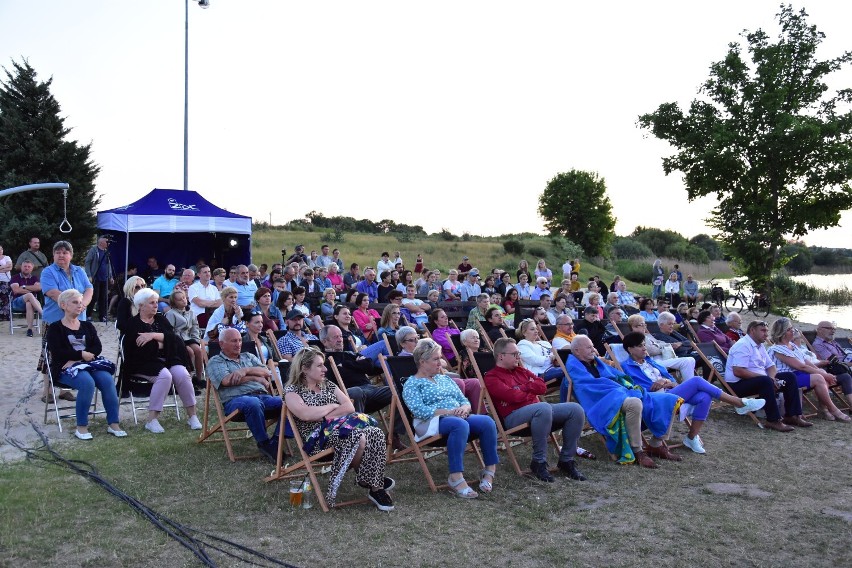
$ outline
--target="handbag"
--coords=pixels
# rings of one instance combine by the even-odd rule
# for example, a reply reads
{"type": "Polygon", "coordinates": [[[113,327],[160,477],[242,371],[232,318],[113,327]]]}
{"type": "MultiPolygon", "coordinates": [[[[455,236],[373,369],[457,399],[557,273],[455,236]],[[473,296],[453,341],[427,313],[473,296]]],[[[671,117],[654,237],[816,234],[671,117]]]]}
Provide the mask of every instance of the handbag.
{"type": "Polygon", "coordinates": [[[60,382],[62,382],[62,378],[71,378],[76,377],[77,373],[82,370],[102,370],[114,375],[116,370],[116,366],[114,362],[101,356],[97,356],[93,360],[88,362],[82,361],[62,370],[60,377],[60,382]]]}

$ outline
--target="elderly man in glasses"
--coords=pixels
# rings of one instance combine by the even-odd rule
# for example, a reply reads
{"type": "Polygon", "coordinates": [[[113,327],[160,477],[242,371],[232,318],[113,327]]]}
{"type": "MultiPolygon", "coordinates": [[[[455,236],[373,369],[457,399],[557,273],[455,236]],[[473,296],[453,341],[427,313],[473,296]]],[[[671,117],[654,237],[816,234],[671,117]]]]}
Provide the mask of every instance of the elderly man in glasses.
{"type": "Polygon", "coordinates": [[[586,478],[577,469],[574,461],[578,440],[585,422],[585,413],[579,404],[571,402],[552,404],[538,399],[547,392],[544,380],[520,365],[520,352],[514,340],[509,338],[497,340],[494,346],[496,366],[485,374],[484,381],[501,419],[508,429],[526,422],[530,423],[533,451],[530,469],[539,480],[552,483],[554,479],[549,471],[546,459],[547,437],[550,432],[562,428],[563,443],[557,464],[558,469],[571,479],[583,482],[586,478]]]}

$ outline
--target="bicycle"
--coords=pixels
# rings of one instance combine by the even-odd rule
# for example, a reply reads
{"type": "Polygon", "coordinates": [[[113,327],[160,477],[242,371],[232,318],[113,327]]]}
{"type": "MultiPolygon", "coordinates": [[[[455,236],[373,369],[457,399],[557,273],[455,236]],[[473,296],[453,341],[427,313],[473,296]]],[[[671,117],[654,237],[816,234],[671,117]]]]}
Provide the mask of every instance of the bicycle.
{"type": "Polygon", "coordinates": [[[752,291],[751,297],[747,297],[744,292],[741,285],[732,283],[732,288],[736,289],[736,294],[732,294],[727,297],[725,301],[725,308],[730,312],[735,311],[740,314],[743,310],[750,311],[757,317],[765,317],[769,314],[770,308],[770,301],[769,296],[752,291]]]}

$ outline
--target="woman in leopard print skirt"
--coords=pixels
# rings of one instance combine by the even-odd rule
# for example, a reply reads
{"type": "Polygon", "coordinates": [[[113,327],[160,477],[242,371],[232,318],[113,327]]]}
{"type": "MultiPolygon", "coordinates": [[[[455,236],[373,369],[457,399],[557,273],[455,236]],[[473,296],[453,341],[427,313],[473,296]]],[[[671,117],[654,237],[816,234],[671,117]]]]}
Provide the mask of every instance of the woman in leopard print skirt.
{"type": "Polygon", "coordinates": [[[394,510],[393,502],[387,491],[393,488],[395,481],[384,476],[386,460],[386,440],[384,432],[377,426],[375,420],[368,415],[356,412],[352,403],[333,381],[326,380],[325,358],[317,349],[307,348],[297,353],[293,360],[285,391],[285,401],[288,409],[295,417],[298,430],[304,441],[304,450],[312,456],[330,446],[335,448],[330,484],[325,497],[332,507],[345,472],[351,467],[356,470],[356,484],[369,489],[368,497],[380,510],[387,511],[394,510]]]}

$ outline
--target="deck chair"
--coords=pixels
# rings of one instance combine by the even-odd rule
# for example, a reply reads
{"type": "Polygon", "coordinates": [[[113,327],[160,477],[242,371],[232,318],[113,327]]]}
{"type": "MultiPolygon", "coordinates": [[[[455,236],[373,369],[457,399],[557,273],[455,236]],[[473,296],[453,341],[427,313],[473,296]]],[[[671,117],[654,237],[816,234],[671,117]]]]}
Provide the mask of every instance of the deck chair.
{"type": "Polygon", "coordinates": [[[623,339],[625,335],[631,332],[631,330],[627,322],[618,322],[616,329],[618,332],[619,336],[623,339]]]}
{"type": "MultiPolygon", "coordinates": [[[[139,425],[137,412],[145,412],[148,408],[144,405],[149,402],[152,385],[149,381],[129,374],[124,367],[126,360],[124,345],[125,335],[120,335],[118,343],[118,358],[120,362],[116,367],[118,375],[118,382],[117,387],[121,404],[130,404],[134,425],[139,425]]],[[[173,383],[169,395],[173,401],[164,403],[163,408],[174,408],[178,421],[181,417],[180,406],[176,390],[173,383]]],[[[214,344],[218,347],[218,343],[214,344]]]]}
{"type": "Polygon", "coordinates": [[[383,340],[388,351],[391,355],[396,356],[400,352],[400,348],[395,336],[388,334],[383,335],[383,340]]]}
{"type": "MultiPolygon", "coordinates": [[[[416,442],[412,423],[412,416],[401,397],[401,392],[407,378],[415,374],[417,369],[413,357],[394,357],[386,358],[381,353],[378,358],[392,393],[392,403],[396,411],[391,414],[390,430],[393,430],[395,420],[402,420],[411,444],[407,449],[393,451],[390,437],[387,445],[388,464],[417,461],[431,491],[435,492],[440,488],[447,488],[447,484],[437,485],[434,480],[429,470],[426,460],[445,453],[446,439],[440,434],[435,435],[416,442]]],[[[480,466],[484,468],[484,462],[480,452],[472,438],[467,441],[477,456],[480,466]]]]}
{"type": "MultiPolygon", "coordinates": [[[[259,458],[263,456],[255,447],[253,452],[237,455],[234,450],[232,436],[238,433],[249,433],[242,411],[235,410],[229,414],[225,413],[218,391],[207,376],[204,415],[201,432],[196,443],[215,442],[224,442],[226,453],[230,461],[234,462],[238,460],[259,458]],[[211,408],[215,409],[215,420],[211,423],[212,413],[211,408]]],[[[270,411],[266,415],[266,428],[279,420],[279,413],[270,411]]],[[[280,397],[283,390],[280,382],[280,378],[273,373],[273,384],[278,391],[280,397]]],[[[286,432],[282,429],[280,435],[279,454],[286,432]]],[[[243,349],[248,350],[252,347],[244,344],[243,349]]],[[[211,357],[218,353],[218,349],[214,355],[211,351],[211,357]]]]}
{"type": "Polygon", "coordinates": [[[540,332],[542,333],[542,337],[544,337],[548,342],[552,342],[553,338],[555,337],[556,331],[556,325],[539,325],[540,332]]]}
{"type": "MultiPolygon", "coordinates": [[[[727,356],[715,341],[712,342],[698,343],[693,343],[693,349],[698,352],[705,364],[707,369],[710,369],[710,376],[704,378],[711,383],[714,379],[718,380],[724,390],[733,396],[739,397],[724,379],[727,356]]],[[[748,412],[747,414],[757,427],[763,428],[763,425],[753,412],[748,412]]]]}
{"type": "MultiPolygon", "coordinates": [[[[272,473],[264,478],[264,482],[309,478],[316,500],[324,512],[329,512],[329,507],[321,487],[317,469],[321,472],[323,467],[330,466],[333,460],[334,448],[330,447],[312,456],[307,454],[303,449],[304,441],[300,434],[294,417],[284,403],[279,419],[279,432],[292,431],[293,440],[298,450],[293,454],[295,460],[292,464],[285,462],[285,455],[284,451],[285,439],[283,435],[279,436],[279,446],[277,452],[276,466],[272,473]]],[[[283,384],[279,377],[273,377],[273,392],[283,395],[283,384]]],[[[365,498],[336,503],[336,507],[364,503],[369,501],[365,498]]]]}
{"type": "MultiPolygon", "coordinates": [[[[59,381],[59,377],[54,377],[50,365],[50,353],[46,343],[43,352],[46,372],[49,384],[49,394],[47,400],[44,404],[44,423],[47,424],[48,416],[50,413],[50,407],[53,406],[53,413],[56,419],[59,432],[63,432],[62,423],[62,419],[69,419],[76,418],[76,403],[65,404],[61,404],[55,392],[56,388],[70,389],[74,389],[74,387],[64,384],[59,381]]],[[[98,409],[97,404],[99,396],[99,392],[96,388],[94,394],[92,401],[92,405],[89,410],[89,415],[92,416],[100,414],[106,414],[105,408],[98,409]]]]}
{"type": "MultiPolygon", "coordinates": [[[[342,352],[327,352],[323,351],[326,357],[326,367],[331,369],[335,384],[342,390],[344,394],[352,400],[349,394],[336,363],[338,356],[342,356],[342,352]]],[[[385,408],[378,411],[380,420],[384,427],[385,431],[388,436],[392,436],[393,434],[389,429],[390,425],[390,421],[385,412],[385,408]]],[[[392,407],[391,405],[388,409],[389,411],[392,407]]]]}
{"type": "MultiPolygon", "coordinates": [[[[530,441],[530,423],[526,422],[509,429],[506,428],[496,410],[496,406],[487,389],[483,376],[497,365],[493,353],[473,352],[467,347],[468,355],[471,359],[476,376],[480,383],[481,391],[489,414],[496,424],[498,436],[498,440],[502,445],[517,475],[522,476],[530,474],[530,469],[522,469],[514,451],[513,447],[530,441]]],[[[559,452],[560,447],[555,432],[551,432],[549,440],[559,452]]]]}
{"type": "Polygon", "coordinates": [[[647,333],[652,335],[660,332],[660,330],[658,322],[646,322],[646,327],[647,333]]]}
{"type": "Polygon", "coordinates": [[[694,343],[699,343],[696,329],[693,325],[688,319],[684,319],[682,327],[683,333],[685,335],[694,343]]]}

